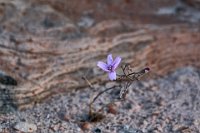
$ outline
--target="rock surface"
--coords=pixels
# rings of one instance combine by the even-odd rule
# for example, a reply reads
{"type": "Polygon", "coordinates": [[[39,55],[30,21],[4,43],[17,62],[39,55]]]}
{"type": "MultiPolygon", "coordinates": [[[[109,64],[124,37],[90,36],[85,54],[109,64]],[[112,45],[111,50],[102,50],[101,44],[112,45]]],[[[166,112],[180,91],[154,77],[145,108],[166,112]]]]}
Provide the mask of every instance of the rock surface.
{"type": "Polygon", "coordinates": [[[200,9],[200,1],[198,0],[182,0],[189,5],[194,7],[200,9]]]}
{"type": "MultiPolygon", "coordinates": [[[[85,119],[88,109],[88,104],[90,97],[100,91],[105,89],[106,84],[102,85],[96,84],[94,90],[84,89],[70,92],[66,94],[55,96],[49,100],[31,109],[27,109],[26,111],[14,111],[5,115],[0,115],[0,124],[3,131],[13,132],[13,124],[22,120],[31,121],[38,127],[36,132],[49,133],[61,132],[82,133],[95,133],[99,132],[106,133],[151,133],[149,132],[158,133],[199,133],[200,129],[200,69],[197,69],[190,67],[179,69],[169,75],[164,76],[163,78],[145,81],[134,82],[129,88],[129,92],[125,101],[116,103],[117,110],[117,114],[108,113],[106,109],[101,113],[106,117],[102,120],[95,123],[90,122],[89,128],[83,129],[81,120],[85,119]]],[[[118,94],[118,88],[109,92],[98,99],[94,105],[95,109],[99,109],[102,105],[107,103],[118,94]]]]}
{"type": "Polygon", "coordinates": [[[129,63],[135,67],[135,69],[140,69],[147,66],[152,69],[152,77],[162,76],[180,67],[189,66],[200,67],[200,27],[200,11],[194,8],[190,7],[178,0],[168,0],[164,1],[154,0],[149,0],[145,3],[138,0],[113,0],[109,1],[103,0],[99,1],[85,0],[61,1],[63,0],[0,0],[0,64],[1,62],[0,70],[18,82],[16,86],[1,85],[0,90],[1,94],[0,99],[1,106],[0,111],[4,112],[11,109],[5,109],[10,105],[19,109],[31,107],[38,103],[42,102],[49,97],[55,94],[67,92],[75,88],[84,88],[87,84],[80,78],[89,70],[90,75],[88,77],[92,83],[98,82],[103,83],[108,80],[103,73],[99,72],[96,66],[96,62],[105,58],[108,53],[113,53],[114,56],[119,55],[123,58],[123,63],[129,63]]]}

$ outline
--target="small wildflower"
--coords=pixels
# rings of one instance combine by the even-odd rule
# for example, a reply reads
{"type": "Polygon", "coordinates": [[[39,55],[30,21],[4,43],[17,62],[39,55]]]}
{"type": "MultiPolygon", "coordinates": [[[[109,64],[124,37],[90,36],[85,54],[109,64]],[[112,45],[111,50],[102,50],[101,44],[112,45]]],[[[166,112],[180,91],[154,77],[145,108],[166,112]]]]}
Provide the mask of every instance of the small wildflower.
{"type": "Polygon", "coordinates": [[[116,74],[115,69],[117,68],[121,61],[121,58],[120,57],[116,57],[115,60],[113,60],[112,55],[113,54],[109,54],[107,57],[107,64],[101,61],[98,61],[97,66],[99,67],[106,72],[107,72],[110,80],[116,80],[116,74]]]}

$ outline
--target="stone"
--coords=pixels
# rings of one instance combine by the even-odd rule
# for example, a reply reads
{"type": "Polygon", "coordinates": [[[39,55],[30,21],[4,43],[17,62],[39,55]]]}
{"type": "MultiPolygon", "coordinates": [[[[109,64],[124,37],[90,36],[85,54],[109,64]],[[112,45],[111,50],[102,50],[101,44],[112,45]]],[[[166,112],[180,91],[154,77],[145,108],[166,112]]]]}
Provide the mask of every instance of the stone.
{"type": "Polygon", "coordinates": [[[22,132],[29,133],[35,132],[37,130],[37,126],[35,124],[26,122],[19,122],[14,126],[14,130],[15,129],[22,132]]]}
{"type": "MultiPolygon", "coordinates": [[[[179,2],[172,0],[167,2],[155,0],[153,7],[151,1],[141,2],[137,0],[127,2],[120,0],[107,2],[107,1],[100,2],[88,0],[76,0],[70,1],[44,0],[15,1],[1,0],[0,3],[0,60],[0,70],[6,73],[7,76],[3,76],[0,82],[6,85],[13,85],[13,88],[7,90],[8,94],[3,92],[0,98],[4,105],[10,104],[20,109],[30,108],[55,94],[66,92],[76,88],[83,88],[89,85],[81,78],[89,70],[87,77],[91,84],[97,83],[102,84],[108,82],[106,73],[96,73],[94,69],[100,71],[96,66],[96,62],[100,60],[106,60],[105,58],[111,51],[114,56],[122,56],[122,64],[128,63],[138,70],[149,67],[153,70],[151,74],[155,77],[162,76],[181,67],[191,65],[199,68],[200,52],[200,47],[199,43],[200,39],[199,34],[200,29],[198,23],[190,25],[187,20],[194,19],[186,16],[182,24],[178,15],[158,15],[154,13],[162,7],[172,7],[179,2]]],[[[105,86],[112,86],[112,83],[105,86]]],[[[3,88],[0,88],[0,92],[2,92],[3,88]]]]}

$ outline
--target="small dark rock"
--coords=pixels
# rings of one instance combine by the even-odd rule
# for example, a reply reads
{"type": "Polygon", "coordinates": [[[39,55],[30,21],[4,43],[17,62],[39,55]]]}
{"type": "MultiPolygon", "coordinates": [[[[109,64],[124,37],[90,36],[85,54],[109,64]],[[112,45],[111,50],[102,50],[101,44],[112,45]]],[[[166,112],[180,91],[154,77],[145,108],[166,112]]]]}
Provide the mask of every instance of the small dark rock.
{"type": "Polygon", "coordinates": [[[5,75],[2,73],[0,73],[0,83],[6,85],[15,85],[16,86],[17,85],[17,81],[13,78],[11,76],[5,75]]]}
{"type": "Polygon", "coordinates": [[[101,133],[101,129],[97,128],[94,130],[94,133],[101,133]]]}

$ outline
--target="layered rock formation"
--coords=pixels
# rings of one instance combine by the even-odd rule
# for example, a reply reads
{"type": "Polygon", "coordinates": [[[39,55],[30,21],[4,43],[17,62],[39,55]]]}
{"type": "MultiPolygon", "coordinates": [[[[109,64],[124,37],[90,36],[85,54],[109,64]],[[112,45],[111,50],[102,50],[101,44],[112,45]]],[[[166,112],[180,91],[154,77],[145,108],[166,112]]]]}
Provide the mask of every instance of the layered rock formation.
{"type": "Polygon", "coordinates": [[[114,56],[118,55],[123,58],[123,63],[130,63],[136,71],[147,66],[151,68],[151,76],[156,77],[164,75],[180,67],[187,66],[191,66],[200,67],[200,27],[197,19],[192,22],[183,20],[181,14],[160,15],[156,13],[160,8],[171,6],[178,3],[173,1],[159,2],[155,5],[151,7],[151,2],[157,2],[154,0],[146,3],[142,3],[136,0],[133,2],[128,0],[124,1],[109,2],[105,1],[97,2],[86,0],[80,1],[67,2],[51,0],[47,1],[38,0],[36,1],[4,1],[0,3],[1,18],[0,23],[0,60],[1,64],[0,68],[3,80],[7,74],[17,82],[14,86],[9,83],[2,82],[1,89],[1,108],[8,104],[15,106],[20,109],[32,106],[37,103],[42,101],[53,94],[67,92],[74,88],[83,88],[88,85],[81,77],[87,73],[88,80],[94,83],[100,83],[107,82],[106,75],[99,71],[95,64],[99,60],[104,60],[108,53],[113,53],[114,56]],[[141,8],[147,8],[143,12],[141,8]]]}

